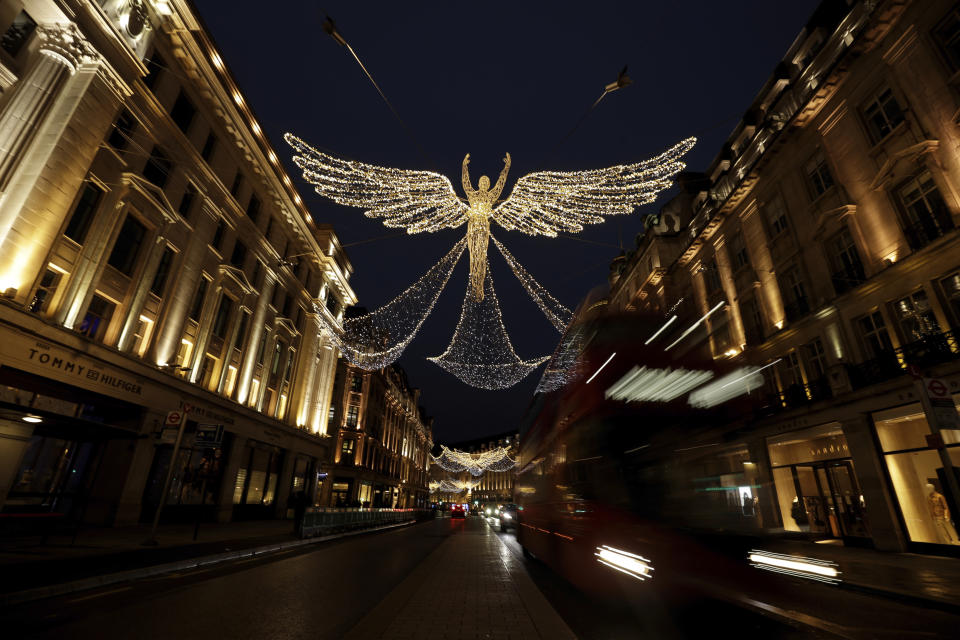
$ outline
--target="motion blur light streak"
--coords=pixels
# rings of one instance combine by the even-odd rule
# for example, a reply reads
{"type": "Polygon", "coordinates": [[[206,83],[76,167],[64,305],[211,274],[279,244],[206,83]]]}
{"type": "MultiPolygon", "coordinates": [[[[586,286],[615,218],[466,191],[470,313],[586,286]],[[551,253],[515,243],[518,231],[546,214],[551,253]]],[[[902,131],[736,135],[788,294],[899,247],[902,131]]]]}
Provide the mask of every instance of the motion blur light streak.
{"type": "Polygon", "coordinates": [[[664,349],[664,351],[668,351],[682,340],[693,331],[711,315],[720,308],[726,304],[726,301],[721,301],[711,309],[692,325],[676,340],[664,349]]]}
{"type": "Polygon", "coordinates": [[[675,321],[679,318],[674,314],[668,321],[649,338],[645,341],[644,345],[648,345],[654,340],[675,321]]]}
{"type": "Polygon", "coordinates": [[[653,568],[650,563],[650,560],[638,555],[611,547],[606,545],[597,548],[595,555],[601,563],[612,568],[642,580],[648,579],[652,577],[653,568]]]}
{"type": "Polygon", "coordinates": [[[840,582],[836,563],[805,557],[801,557],[756,550],[751,550],[748,556],[752,566],[766,570],[793,576],[815,580],[832,584],[840,582]]]}
{"type": "Polygon", "coordinates": [[[608,358],[594,373],[591,377],[587,379],[585,384],[589,384],[609,363],[615,356],[617,352],[613,352],[608,358]]]}
{"type": "Polygon", "coordinates": [[[746,394],[763,386],[763,377],[759,374],[760,368],[738,368],[738,369],[727,375],[722,377],[691,392],[687,402],[692,406],[698,408],[709,408],[720,404],[738,396],[746,394]]]}
{"type": "Polygon", "coordinates": [[[673,369],[649,369],[645,366],[641,367],[636,366],[605,392],[605,398],[628,401],[657,401],[668,402],[705,382],[714,376],[714,372],[699,370],[673,369]]]}

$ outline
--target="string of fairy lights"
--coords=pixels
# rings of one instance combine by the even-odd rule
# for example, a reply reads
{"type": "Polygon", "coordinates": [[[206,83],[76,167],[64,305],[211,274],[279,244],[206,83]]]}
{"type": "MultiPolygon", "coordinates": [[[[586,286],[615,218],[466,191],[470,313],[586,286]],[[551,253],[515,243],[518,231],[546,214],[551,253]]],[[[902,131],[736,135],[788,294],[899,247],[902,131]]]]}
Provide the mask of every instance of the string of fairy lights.
{"type": "Polygon", "coordinates": [[[367,370],[379,369],[393,363],[406,348],[416,335],[426,318],[431,312],[440,294],[445,287],[466,246],[466,240],[462,239],[447,254],[416,282],[391,301],[373,312],[360,317],[345,319],[340,329],[326,321],[323,314],[318,314],[335,345],[348,360],[357,366],[367,370]]]}
{"type": "Polygon", "coordinates": [[[557,330],[562,333],[572,320],[574,314],[555,298],[526,271],[506,248],[497,238],[491,235],[493,242],[529,295],[557,330]]]}
{"type": "Polygon", "coordinates": [[[440,455],[431,457],[433,462],[445,470],[455,473],[468,472],[474,477],[478,477],[488,471],[499,472],[508,471],[516,466],[517,461],[510,457],[509,449],[504,447],[498,447],[484,451],[473,453],[452,449],[442,445],[440,455]]]}
{"type": "Polygon", "coordinates": [[[487,267],[484,282],[484,296],[478,299],[469,289],[465,295],[459,321],[450,344],[442,354],[428,359],[469,385],[488,390],[503,389],[515,385],[548,358],[544,357],[523,361],[516,353],[504,326],[501,311],[493,286],[492,275],[487,267]]]}

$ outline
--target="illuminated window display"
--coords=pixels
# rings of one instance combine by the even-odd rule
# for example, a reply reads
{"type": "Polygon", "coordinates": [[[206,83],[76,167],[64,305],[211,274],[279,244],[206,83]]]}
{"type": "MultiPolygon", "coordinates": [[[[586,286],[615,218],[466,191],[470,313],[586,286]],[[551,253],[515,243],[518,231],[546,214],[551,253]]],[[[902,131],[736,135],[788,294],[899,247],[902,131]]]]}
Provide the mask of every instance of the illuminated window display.
{"type": "MultiPolygon", "coordinates": [[[[919,402],[872,414],[892,484],[911,542],[960,545],[954,522],[956,517],[945,496],[946,477],[941,459],[936,449],[928,447],[927,437],[931,432],[927,419],[919,402]]],[[[942,430],[942,434],[954,467],[960,466],[960,434],[955,430],[942,430]]],[[[960,396],[954,396],[955,403],[960,396]]]]}

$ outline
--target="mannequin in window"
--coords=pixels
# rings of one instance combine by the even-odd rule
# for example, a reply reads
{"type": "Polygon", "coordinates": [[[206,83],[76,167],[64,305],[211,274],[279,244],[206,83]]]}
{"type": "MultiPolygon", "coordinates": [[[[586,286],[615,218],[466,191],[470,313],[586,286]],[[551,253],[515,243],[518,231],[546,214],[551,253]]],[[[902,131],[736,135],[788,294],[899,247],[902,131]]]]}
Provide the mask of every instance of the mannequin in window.
{"type": "Polygon", "coordinates": [[[956,531],[950,518],[950,512],[945,498],[939,490],[939,481],[932,478],[928,478],[926,486],[928,493],[927,497],[928,509],[934,521],[938,537],[938,542],[945,544],[960,544],[956,531]]]}

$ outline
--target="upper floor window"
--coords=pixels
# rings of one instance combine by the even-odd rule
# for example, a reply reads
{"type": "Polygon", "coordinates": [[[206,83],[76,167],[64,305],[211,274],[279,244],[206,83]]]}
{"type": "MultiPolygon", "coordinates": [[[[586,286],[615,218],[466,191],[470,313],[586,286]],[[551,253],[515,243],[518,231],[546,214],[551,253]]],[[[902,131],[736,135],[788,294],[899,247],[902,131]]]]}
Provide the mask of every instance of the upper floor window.
{"type": "Polygon", "coordinates": [[[821,341],[818,337],[811,342],[804,345],[808,374],[811,380],[821,379],[826,374],[826,363],[825,350],[821,341]]]}
{"type": "Polygon", "coordinates": [[[127,215],[122,226],[108,260],[108,264],[112,266],[122,273],[131,276],[136,265],[138,255],[147,231],[146,227],[134,215],[127,215]]]}
{"type": "Polygon", "coordinates": [[[84,188],[74,208],[73,212],[65,230],[64,235],[78,243],[83,244],[90,227],[92,221],[104,192],[98,185],[88,180],[84,184],[84,188]]]}
{"type": "Polygon", "coordinates": [[[235,197],[239,194],[243,181],[243,177],[242,173],[238,170],[235,175],[230,189],[230,193],[235,197]]]}
{"type": "Polygon", "coordinates": [[[292,309],[293,299],[292,295],[288,294],[285,295],[280,315],[284,317],[290,318],[292,309]]]}
{"type": "Polygon", "coordinates": [[[21,10],[19,14],[15,17],[11,25],[0,39],[0,46],[11,56],[15,58],[28,40],[36,28],[36,23],[26,11],[21,10]]]}
{"type": "Polygon", "coordinates": [[[219,252],[222,251],[226,228],[226,223],[221,219],[220,219],[215,230],[213,237],[210,244],[213,248],[219,252]]]}
{"type": "Polygon", "coordinates": [[[124,150],[129,144],[136,124],[136,120],[131,113],[124,109],[119,115],[113,125],[107,141],[109,145],[118,150],[124,150]]]}
{"type": "Polygon", "coordinates": [[[350,464],[353,462],[355,445],[355,440],[351,439],[346,439],[342,441],[340,461],[345,464],[350,464]]]}
{"type": "Polygon", "coordinates": [[[790,387],[795,385],[800,386],[804,385],[803,379],[803,375],[798,355],[796,351],[790,351],[783,359],[784,366],[783,369],[784,376],[782,382],[785,388],[790,387]]]}
{"type": "Polygon", "coordinates": [[[358,423],[359,410],[358,406],[350,405],[347,409],[346,422],[346,426],[351,427],[356,427],[358,423]]]}
{"type": "Polygon", "coordinates": [[[147,74],[143,79],[144,84],[151,89],[155,87],[157,80],[166,66],[165,61],[156,49],[147,61],[146,59],[147,74]]]}
{"type": "Polygon", "coordinates": [[[764,206],[767,220],[773,236],[777,236],[786,231],[788,227],[788,221],[786,208],[781,197],[777,197],[764,206]]]}
{"type": "Polygon", "coordinates": [[[745,337],[748,345],[755,346],[763,342],[763,318],[758,304],[756,298],[751,297],[743,300],[740,305],[741,315],[744,327],[745,337]]]}
{"type": "Polygon", "coordinates": [[[247,248],[245,244],[238,239],[235,243],[230,259],[230,264],[242,270],[244,266],[247,254],[247,248]]]}
{"type": "Polygon", "coordinates": [[[210,281],[205,277],[201,276],[195,294],[188,317],[193,320],[199,321],[202,311],[205,299],[207,289],[210,281]]]}
{"type": "Polygon", "coordinates": [[[915,249],[922,248],[954,227],[951,215],[929,172],[923,172],[922,174],[909,180],[901,185],[896,192],[905,216],[905,234],[911,247],[915,249]]]}
{"type": "Polygon", "coordinates": [[[954,326],[960,328],[960,270],[945,278],[940,281],[941,288],[950,311],[953,317],[954,326]]]}
{"type": "Polygon", "coordinates": [[[195,117],[196,109],[192,102],[185,92],[181,89],[175,102],[170,112],[171,117],[175,124],[179,127],[182,132],[187,133],[195,117]]]}
{"type": "Polygon", "coordinates": [[[735,270],[738,270],[749,265],[749,256],[744,239],[742,231],[737,231],[731,240],[730,246],[735,270]]]}
{"type": "Polygon", "coordinates": [[[805,169],[814,198],[818,197],[834,186],[834,181],[822,151],[809,160],[805,169]]]}
{"type": "Polygon", "coordinates": [[[857,249],[849,229],[845,228],[828,240],[827,247],[829,253],[828,258],[832,271],[832,278],[834,287],[838,294],[842,293],[858,285],[866,280],[863,266],[857,249]]]}
{"type": "Polygon", "coordinates": [[[192,183],[188,182],[186,186],[178,207],[178,211],[183,218],[189,220],[192,212],[194,202],[198,193],[196,188],[192,183]]]}
{"type": "Polygon", "coordinates": [[[904,337],[907,341],[915,341],[940,333],[940,328],[932,309],[926,292],[921,289],[897,301],[895,305],[895,309],[904,337]]]}
{"type": "Polygon", "coordinates": [[[872,139],[875,143],[880,141],[890,134],[897,125],[904,121],[904,114],[891,89],[886,88],[864,106],[862,111],[866,125],[872,139]]]}
{"type": "Polygon", "coordinates": [[[224,294],[221,297],[214,319],[212,330],[213,335],[222,339],[226,337],[227,324],[229,319],[233,301],[228,295],[224,294]]]}
{"type": "Polygon", "coordinates": [[[331,293],[328,297],[326,301],[326,308],[333,316],[337,316],[340,310],[340,303],[336,296],[331,293]]]}
{"type": "Polygon", "coordinates": [[[212,130],[210,131],[205,141],[201,151],[201,157],[208,162],[210,161],[216,147],[216,137],[212,130]]]}
{"type": "Polygon", "coordinates": [[[164,250],[159,263],[150,287],[150,291],[158,296],[162,296],[164,288],[170,272],[175,253],[171,247],[167,246],[164,250]]]}
{"type": "Polygon", "coordinates": [[[63,275],[58,271],[48,268],[41,279],[36,292],[29,306],[30,311],[36,313],[42,313],[46,312],[63,275]]]}
{"type": "Polygon", "coordinates": [[[351,391],[358,393],[362,391],[363,378],[362,375],[354,374],[351,380],[351,391]]]}
{"type": "Polygon", "coordinates": [[[878,357],[893,350],[892,344],[882,315],[879,311],[875,311],[858,319],[856,323],[868,357],[878,357]]]}
{"type": "Polygon", "coordinates": [[[781,282],[781,287],[785,300],[785,310],[788,320],[794,320],[807,313],[810,309],[805,289],[804,280],[798,267],[793,267],[785,272],[781,282]]]}
{"type": "Polygon", "coordinates": [[[721,284],[720,276],[716,260],[715,258],[712,258],[700,268],[704,275],[704,280],[708,294],[720,290],[721,284]]]}
{"type": "Polygon", "coordinates": [[[261,204],[260,200],[257,198],[256,194],[251,194],[246,210],[246,213],[249,218],[256,223],[259,215],[261,204]]]}
{"type": "Polygon", "coordinates": [[[938,26],[933,30],[933,35],[950,69],[954,71],[960,69],[960,8],[954,7],[948,13],[938,26]]]}
{"type": "Polygon", "coordinates": [[[164,188],[170,175],[172,168],[172,163],[167,156],[159,146],[155,145],[152,150],[151,154],[142,172],[144,178],[161,189],[164,188]]]}
{"type": "Polygon", "coordinates": [[[94,294],[79,327],[79,332],[94,340],[102,341],[107,329],[115,309],[115,304],[98,294],[94,294]]]}

